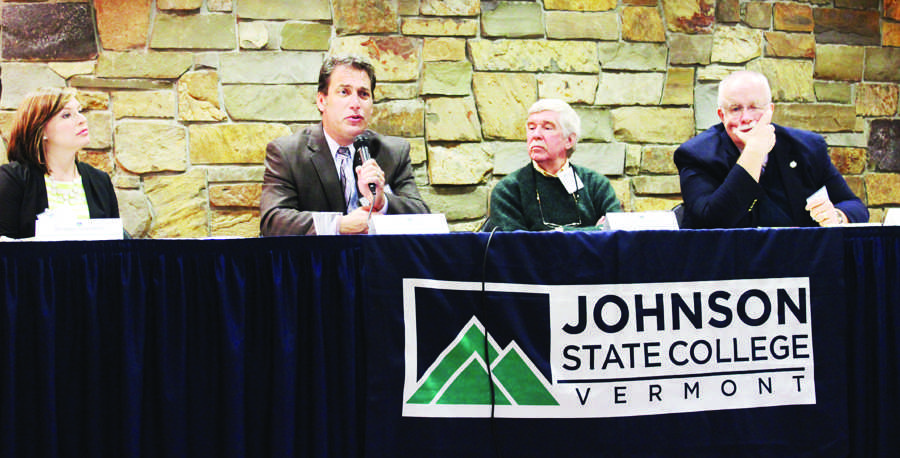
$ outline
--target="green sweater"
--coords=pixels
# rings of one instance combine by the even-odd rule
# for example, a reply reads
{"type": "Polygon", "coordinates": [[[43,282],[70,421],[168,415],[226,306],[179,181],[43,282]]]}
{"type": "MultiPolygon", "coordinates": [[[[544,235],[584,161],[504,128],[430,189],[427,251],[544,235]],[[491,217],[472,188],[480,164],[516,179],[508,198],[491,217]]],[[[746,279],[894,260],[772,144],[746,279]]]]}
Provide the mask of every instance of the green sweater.
{"type": "MultiPolygon", "coordinates": [[[[584,186],[572,195],[568,193],[560,180],[554,177],[547,177],[534,170],[534,166],[530,163],[524,167],[503,178],[494,188],[491,195],[490,218],[488,228],[495,226],[501,231],[513,231],[518,230],[539,231],[556,229],[556,226],[573,225],[582,230],[597,229],[596,225],[599,219],[607,213],[621,211],[621,206],[608,179],[592,170],[571,164],[584,186]],[[540,195],[540,206],[536,196],[540,195]]],[[[576,228],[567,226],[566,230],[576,228]]]]}

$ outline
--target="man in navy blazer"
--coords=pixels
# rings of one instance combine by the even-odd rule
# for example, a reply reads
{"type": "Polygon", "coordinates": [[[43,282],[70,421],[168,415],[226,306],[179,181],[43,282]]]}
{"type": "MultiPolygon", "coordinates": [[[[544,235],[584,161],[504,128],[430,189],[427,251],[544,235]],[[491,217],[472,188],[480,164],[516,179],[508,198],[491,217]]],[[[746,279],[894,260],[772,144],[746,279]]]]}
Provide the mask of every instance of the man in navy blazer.
{"type": "Polygon", "coordinates": [[[721,122],[684,143],[675,152],[674,159],[679,171],[684,210],[682,228],[790,227],[801,226],[830,226],[868,221],[868,210],[858,197],[854,195],[828,155],[828,147],[821,135],[807,131],[770,124],[774,107],[768,82],[764,75],[748,71],[737,71],[720,82],[717,112],[721,122]],[[824,187],[828,193],[817,192],[824,187]]]}
{"type": "Polygon", "coordinates": [[[372,112],[375,81],[374,69],[368,61],[355,56],[327,57],[320,71],[316,105],[322,113],[322,122],[271,142],[267,146],[263,187],[260,205],[261,216],[260,229],[263,236],[276,235],[315,234],[314,216],[316,212],[342,212],[330,233],[353,234],[367,232],[370,205],[373,213],[429,213],[428,208],[419,193],[412,173],[408,142],[400,138],[380,135],[367,129],[372,112]],[[374,158],[354,167],[346,157],[352,158],[355,154],[354,139],[365,132],[370,138],[374,158]],[[376,186],[374,196],[370,189],[369,184],[376,186]]]}

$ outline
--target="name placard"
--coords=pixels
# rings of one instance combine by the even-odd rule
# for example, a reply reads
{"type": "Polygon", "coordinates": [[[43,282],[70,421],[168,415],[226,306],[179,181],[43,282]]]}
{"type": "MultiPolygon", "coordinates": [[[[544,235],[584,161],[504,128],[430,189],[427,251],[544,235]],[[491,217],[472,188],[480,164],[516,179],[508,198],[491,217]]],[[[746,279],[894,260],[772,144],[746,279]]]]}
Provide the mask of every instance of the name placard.
{"type": "Polygon", "coordinates": [[[124,238],[123,224],[121,218],[81,219],[44,218],[36,221],[36,234],[33,240],[46,241],[87,240],[120,240],[124,238]]]}
{"type": "Polygon", "coordinates": [[[629,212],[607,213],[603,226],[605,230],[678,230],[679,228],[675,214],[671,211],[646,211],[644,212],[629,212]]]}
{"type": "Polygon", "coordinates": [[[381,235],[394,234],[428,234],[449,233],[449,228],[444,214],[402,214],[398,215],[373,215],[369,223],[369,234],[381,235]]]}

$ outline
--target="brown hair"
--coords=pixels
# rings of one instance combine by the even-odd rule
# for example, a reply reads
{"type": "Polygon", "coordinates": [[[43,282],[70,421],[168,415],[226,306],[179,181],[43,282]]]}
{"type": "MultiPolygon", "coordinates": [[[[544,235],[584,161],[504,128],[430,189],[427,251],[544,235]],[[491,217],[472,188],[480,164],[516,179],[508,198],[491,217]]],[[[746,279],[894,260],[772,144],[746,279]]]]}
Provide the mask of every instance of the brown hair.
{"type": "Polygon", "coordinates": [[[331,79],[331,75],[338,66],[348,66],[355,69],[364,71],[369,77],[371,85],[370,89],[374,95],[376,81],[375,70],[372,64],[366,58],[356,55],[342,55],[338,56],[330,56],[325,59],[320,70],[318,82],[318,92],[327,95],[331,79]]]}
{"type": "Polygon", "coordinates": [[[48,173],[43,142],[45,128],[50,119],[61,111],[67,103],[76,96],[76,90],[72,88],[40,88],[26,95],[18,107],[11,129],[7,155],[10,162],[16,161],[22,163],[37,166],[44,174],[48,173]]]}

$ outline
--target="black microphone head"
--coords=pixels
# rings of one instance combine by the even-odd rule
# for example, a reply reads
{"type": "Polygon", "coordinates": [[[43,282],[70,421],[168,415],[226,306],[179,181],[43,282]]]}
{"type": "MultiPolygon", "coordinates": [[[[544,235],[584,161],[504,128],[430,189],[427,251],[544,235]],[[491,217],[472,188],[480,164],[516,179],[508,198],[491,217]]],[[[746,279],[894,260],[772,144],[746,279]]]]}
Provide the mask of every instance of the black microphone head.
{"type": "Polygon", "coordinates": [[[354,138],[353,144],[355,151],[353,162],[353,167],[355,168],[361,165],[372,157],[370,154],[369,139],[365,132],[359,135],[354,138]]]}
{"type": "Polygon", "coordinates": [[[363,133],[357,136],[356,136],[353,142],[354,148],[358,150],[363,147],[368,148],[370,139],[366,133],[363,133]]]}
{"type": "Polygon", "coordinates": [[[361,162],[363,162],[370,158],[374,159],[377,155],[380,148],[377,138],[367,132],[365,132],[355,137],[354,142],[353,142],[355,150],[363,156],[361,162]]]}

